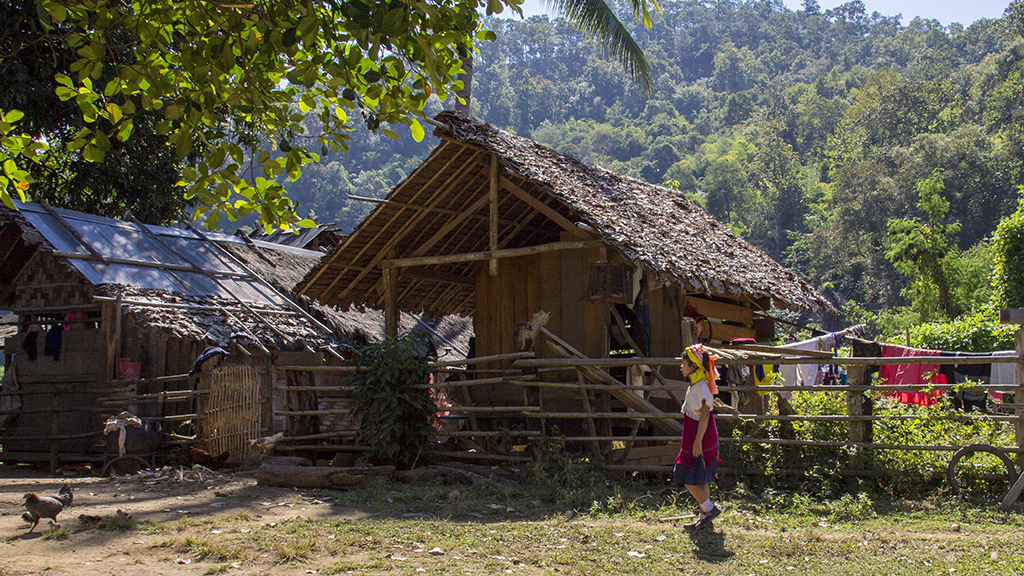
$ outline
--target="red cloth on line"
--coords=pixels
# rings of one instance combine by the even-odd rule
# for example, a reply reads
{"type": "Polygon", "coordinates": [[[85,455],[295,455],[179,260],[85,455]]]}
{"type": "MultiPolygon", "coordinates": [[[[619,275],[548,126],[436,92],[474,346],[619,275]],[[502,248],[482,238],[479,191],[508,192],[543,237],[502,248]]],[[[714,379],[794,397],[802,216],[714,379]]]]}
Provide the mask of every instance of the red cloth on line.
{"type": "MultiPolygon", "coordinates": [[[[910,365],[880,365],[879,376],[884,380],[883,385],[946,384],[946,378],[940,374],[938,364],[912,364],[910,365]]],[[[927,392],[921,391],[894,391],[885,393],[886,396],[896,397],[901,403],[928,406],[934,405],[943,392],[939,391],[927,392]]],[[[941,351],[919,349],[887,344],[881,344],[882,358],[901,357],[912,357],[937,356],[941,355],[941,351]]]]}

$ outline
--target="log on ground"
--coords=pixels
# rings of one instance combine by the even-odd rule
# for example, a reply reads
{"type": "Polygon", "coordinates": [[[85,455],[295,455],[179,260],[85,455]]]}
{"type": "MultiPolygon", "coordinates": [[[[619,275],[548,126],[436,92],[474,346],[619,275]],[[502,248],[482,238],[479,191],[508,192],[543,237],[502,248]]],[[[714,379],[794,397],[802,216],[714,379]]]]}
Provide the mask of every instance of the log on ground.
{"type": "Polygon", "coordinates": [[[395,471],[395,467],[391,466],[341,468],[337,467],[323,467],[264,464],[254,473],[259,485],[279,487],[312,488],[321,488],[343,490],[354,489],[362,486],[378,478],[391,476],[395,471]]]}

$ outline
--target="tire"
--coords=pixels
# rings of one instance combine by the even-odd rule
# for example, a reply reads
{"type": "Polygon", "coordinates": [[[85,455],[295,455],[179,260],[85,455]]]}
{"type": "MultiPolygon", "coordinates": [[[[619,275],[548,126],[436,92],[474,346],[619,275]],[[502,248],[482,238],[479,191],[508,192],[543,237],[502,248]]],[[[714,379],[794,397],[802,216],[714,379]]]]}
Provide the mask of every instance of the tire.
{"type": "MultiPolygon", "coordinates": [[[[961,492],[956,472],[957,465],[962,458],[978,452],[986,452],[994,455],[1000,459],[1006,467],[1008,475],[1007,491],[1016,479],[1018,475],[1014,462],[1002,449],[987,445],[981,444],[971,444],[963,447],[956,451],[950,461],[947,470],[947,481],[952,490],[958,497],[962,497],[961,492]]],[[[1000,502],[1005,495],[1006,491],[995,500],[1000,502]]]]}
{"type": "Polygon", "coordinates": [[[139,456],[131,455],[126,455],[114,459],[106,463],[102,469],[100,476],[105,477],[129,474],[133,474],[141,470],[151,467],[149,462],[145,459],[139,456]]]}

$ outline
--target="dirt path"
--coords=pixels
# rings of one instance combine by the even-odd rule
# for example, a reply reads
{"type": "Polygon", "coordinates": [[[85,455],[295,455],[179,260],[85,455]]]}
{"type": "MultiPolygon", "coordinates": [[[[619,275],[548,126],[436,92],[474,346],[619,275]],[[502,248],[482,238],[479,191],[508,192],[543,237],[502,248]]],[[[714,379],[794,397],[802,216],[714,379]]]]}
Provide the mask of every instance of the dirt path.
{"type": "MultiPolygon", "coordinates": [[[[100,529],[79,519],[81,515],[112,517],[119,509],[131,515],[137,523],[162,523],[189,518],[200,520],[237,519],[241,515],[248,515],[247,520],[231,522],[232,529],[243,530],[246,524],[262,525],[299,517],[310,519],[356,519],[370,516],[357,510],[339,508],[318,499],[318,491],[297,491],[288,489],[258,487],[254,479],[200,471],[173,472],[148,479],[136,477],[128,481],[96,478],[50,478],[21,469],[0,466],[0,575],[45,574],[86,576],[117,574],[204,574],[209,567],[195,563],[181,564],[173,551],[162,546],[169,535],[143,530],[124,532],[100,529]],[[41,496],[56,493],[65,481],[74,489],[74,504],[58,516],[59,524],[71,533],[63,540],[47,538],[46,534],[52,530],[48,520],[42,520],[34,533],[28,534],[29,525],[22,521],[24,494],[31,491],[41,496]]],[[[272,568],[269,563],[264,567],[249,567],[231,571],[238,574],[260,573],[272,568]]],[[[288,573],[275,568],[274,573],[288,573]]]]}

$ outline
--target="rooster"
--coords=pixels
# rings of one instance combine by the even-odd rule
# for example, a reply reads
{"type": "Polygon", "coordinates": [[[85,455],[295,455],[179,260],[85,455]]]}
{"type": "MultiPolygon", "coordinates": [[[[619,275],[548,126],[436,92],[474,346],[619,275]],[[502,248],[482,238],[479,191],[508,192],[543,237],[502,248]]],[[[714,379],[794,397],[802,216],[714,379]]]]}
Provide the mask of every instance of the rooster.
{"type": "Polygon", "coordinates": [[[24,495],[25,500],[24,504],[28,511],[22,515],[22,519],[33,524],[28,533],[33,532],[40,519],[47,518],[51,520],[51,524],[57,529],[61,526],[55,522],[57,516],[65,507],[70,507],[73,501],[73,493],[69,484],[64,484],[56,495],[49,497],[40,497],[33,493],[28,493],[24,495]]]}

